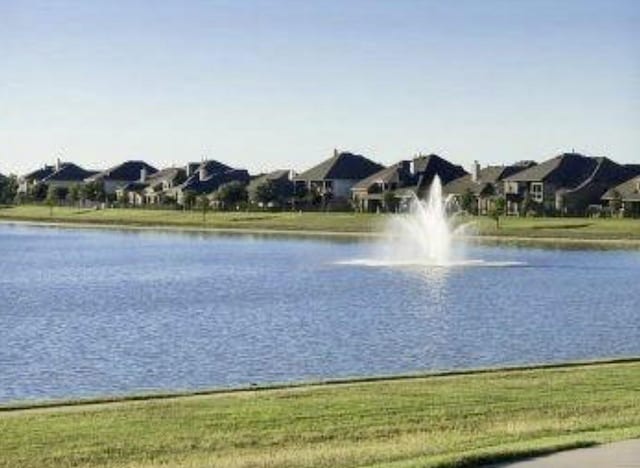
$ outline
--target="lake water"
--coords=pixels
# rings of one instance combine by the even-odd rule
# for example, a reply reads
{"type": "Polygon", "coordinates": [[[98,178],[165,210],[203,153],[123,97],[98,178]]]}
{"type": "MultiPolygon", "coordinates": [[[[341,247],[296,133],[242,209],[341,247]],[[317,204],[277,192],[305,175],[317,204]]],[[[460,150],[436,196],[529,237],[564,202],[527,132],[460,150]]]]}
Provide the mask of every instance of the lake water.
{"type": "Polygon", "coordinates": [[[371,267],[343,262],[371,256],[372,243],[323,240],[32,227],[0,224],[0,402],[203,388],[504,365],[640,355],[640,251],[571,251],[467,246],[468,257],[498,262],[524,262],[511,267],[407,268],[371,267]]]}

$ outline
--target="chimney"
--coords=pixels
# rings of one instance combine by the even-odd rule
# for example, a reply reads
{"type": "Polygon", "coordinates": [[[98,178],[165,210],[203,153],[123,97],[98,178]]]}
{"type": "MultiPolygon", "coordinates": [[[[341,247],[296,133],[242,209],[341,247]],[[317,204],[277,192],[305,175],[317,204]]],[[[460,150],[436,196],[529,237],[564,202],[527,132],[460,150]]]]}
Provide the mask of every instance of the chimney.
{"type": "Polygon", "coordinates": [[[471,178],[473,182],[478,182],[480,169],[480,165],[478,161],[476,160],[475,160],[472,167],[471,174],[471,178]]]}
{"type": "Polygon", "coordinates": [[[55,170],[56,172],[60,170],[61,168],[61,161],[59,157],[56,159],[55,170]]]}
{"type": "Polygon", "coordinates": [[[207,171],[206,162],[203,162],[199,167],[199,178],[201,181],[206,179],[208,174],[207,175],[207,171]]]}
{"type": "Polygon", "coordinates": [[[140,170],[140,182],[145,184],[147,175],[147,171],[146,167],[142,167],[140,170]]]}
{"type": "Polygon", "coordinates": [[[334,152],[333,153],[334,157],[337,157],[339,153],[338,149],[336,148],[334,148],[334,152]]]}

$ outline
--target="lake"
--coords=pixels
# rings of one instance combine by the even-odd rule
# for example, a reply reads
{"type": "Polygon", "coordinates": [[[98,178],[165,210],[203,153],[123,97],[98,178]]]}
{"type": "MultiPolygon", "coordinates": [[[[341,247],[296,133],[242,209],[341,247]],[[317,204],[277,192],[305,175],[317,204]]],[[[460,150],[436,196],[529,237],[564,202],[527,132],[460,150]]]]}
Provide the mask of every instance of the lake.
{"type": "Polygon", "coordinates": [[[375,243],[321,239],[63,228],[0,224],[0,402],[166,391],[430,371],[640,355],[640,251],[593,251],[467,246],[467,257],[486,260],[487,265],[450,268],[398,268],[369,266],[350,261],[370,257],[375,243]]]}

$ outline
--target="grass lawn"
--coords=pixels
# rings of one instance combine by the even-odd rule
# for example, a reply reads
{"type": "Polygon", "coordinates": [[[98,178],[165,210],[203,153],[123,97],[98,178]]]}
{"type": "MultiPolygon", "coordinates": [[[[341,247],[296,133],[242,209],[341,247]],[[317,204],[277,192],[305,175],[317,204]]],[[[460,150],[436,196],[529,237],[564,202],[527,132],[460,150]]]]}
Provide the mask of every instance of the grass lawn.
{"type": "Polygon", "coordinates": [[[20,409],[0,409],[0,467],[80,466],[97,467],[144,467],[161,465],[183,467],[213,466],[236,467],[327,467],[360,466],[397,467],[437,466],[473,466],[484,461],[493,461],[619,439],[640,437],[640,360],[564,367],[515,370],[298,387],[227,392],[204,395],[20,409]]]}
{"type": "MultiPolygon", "coordinates": [[[[0,219],[32,221],[106,224],[111,225],[156,226],[256,230],[267,230],[351,233],[381,232],[389,215],[346,213],[239,212],[209,212],[204,223],[201,211],[123,209],[92,210],[61,207],[55,207],[52,216],[48,207],[28,205],[0,208],[0,219]]],[[[640,241],[640,219],[557,218],[528,218],[506,217],[501,219],[501,228],[497,229],[494,220],[484,217],[462,219],[474,223],[476,234],[504,237],[577,239],[598,240],[603,239],[640,241]]]]}

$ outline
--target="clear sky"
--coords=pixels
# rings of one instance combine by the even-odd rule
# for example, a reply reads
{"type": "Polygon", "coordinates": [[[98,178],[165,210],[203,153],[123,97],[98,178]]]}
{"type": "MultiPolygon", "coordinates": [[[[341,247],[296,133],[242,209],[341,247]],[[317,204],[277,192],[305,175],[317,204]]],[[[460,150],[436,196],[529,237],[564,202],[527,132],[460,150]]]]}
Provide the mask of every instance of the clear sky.
{"type": "Polygon", "coordinates": [[[183,1],[64,1],[0,0],[0,172],[23,172],[55,160],[57,155],[92,169],[105,168],[127,159],[140,158],[162,167],[208,156],[253,172],[292,167],[301,171],[329,156],[334,147],[361,153],[386,164],[410,157],[414,152],[435,152],[468,167],[475,158],[483,164],[529,159],[542,160],[571,149],[594,155],[606,155],[618,161],[640,163],[640,1],[634,0],[497,0],[413,1],[409,0],[183,1]]]}

